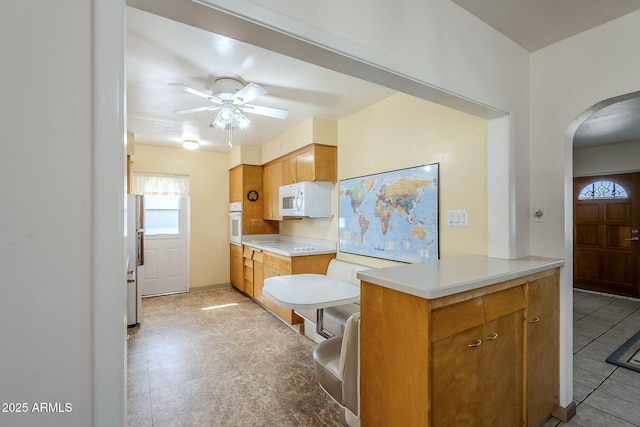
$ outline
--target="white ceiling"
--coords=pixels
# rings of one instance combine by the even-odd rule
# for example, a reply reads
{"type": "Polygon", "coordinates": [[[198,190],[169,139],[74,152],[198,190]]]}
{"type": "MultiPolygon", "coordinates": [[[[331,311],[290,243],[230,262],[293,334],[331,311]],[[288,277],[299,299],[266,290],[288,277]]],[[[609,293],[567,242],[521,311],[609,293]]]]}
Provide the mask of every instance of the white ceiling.
{"type": "Polygon", "coordinates": [[[465,9],[530,52],[532,52],[640,9],[640,0],[480,0],[451,0],[465,9]]]}
{"type": "MultiPolygon", "coordinates": [[[[198,138],[204,150],[227,151],[228,132],[208,127],[217,112],[203,112],[179,116],[175,110],[210,105],[208,101],[168,85],[177,82],[207,92],[218,77],[229,76],[262,85],[269,93],[254,100],[252,104],[287,109],[290,115],[284,120],[246,114],[253,121],[248,129],[233,131],[233,145],[262,145],[295,126],[313,117],[337,120],[393,94],[392,90],[204,30],[127,6],[126,70],[127,78],[127,127],[135,136],[135,143],[180,147],[183,139],[198,138]]],[[[640,0],[452,0],[531,52],[640,8],[640,0]]],[[[596,145],[640,139],[640,101],[626,100],[595,113],[578,130],[574,142],[575,146],[596,145]]]]}
{"type": "Polygon", "coordinates": [[[252,101],[251,104],[287,109],[289,116],[283,120],[246,113],[252,122],[246,130],[233,130],[233,145],[262,145],[312,117],[337,120],[389,96],[396,92],[389,89],[241,42],[139,10],[127,7],[126,67],[127,81],[127,129],[134,133],[136,143],[180,147],[183,138],[198,138],[202,149],[227,151],[228,132],[208,127],[218,112],[208,111],[184,115],[175,114],[176,110],[211,105],[209,101],[169,85],[174,82],[181,83],[202,91],[209,92],[216,78],[225,76],[237,78],[263,86],[269,93],[252,101]]]}

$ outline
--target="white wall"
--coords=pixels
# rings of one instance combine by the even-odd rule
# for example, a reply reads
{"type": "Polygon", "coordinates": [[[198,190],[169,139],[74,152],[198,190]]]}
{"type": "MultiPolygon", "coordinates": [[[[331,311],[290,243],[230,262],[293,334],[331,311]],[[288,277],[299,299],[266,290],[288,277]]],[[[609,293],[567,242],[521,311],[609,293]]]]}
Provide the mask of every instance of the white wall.
{"type": "Polygon", "coordinates": [[[589,147],[573,150],[573,176],[585,176],[603,174],[633,172],[640,171],[640,141],[625,142],[594,147],[589,147]]]}
{"type": "MultiPolygon", "coordinates": [[[[363,47],[362,52],[356,52],[378,65],[389,66],[392,70],[489,106],[510,113],[510,134],[513,153],[513,188],[509,193],[515,200],[514,223],[510,231],[514,239],[513,256],[529,255],[531,212],[530,202],[529,137],[529,53],[449,0],[403,0],[399,2],[377,2],[374,8],[365,0],[331,3],[303,3],[293,0],[260,0],[254,3],[320,29],[317,33],[311,31],[303,36],[321,43],[330,43],[330,47],[340,51],[345,47],[331,36],[338,35],[363,47]],[[393,64],[380,63],[389,59],[399,61],[393,64]],[[321,32],[326,30],[330,35],[321,32]]],[[[237,7],[222,0],[204,0],[209,3],[237,12],[241,15],[251,13],[248,7],[237,7]]],[[[273,25],[282,24],[278,19],[272,18],[273,25]]],[[[298,27],[291,25],[286,28],[297,32],[298,27]]]]}
{"type": "MultiPolygon", "coordinates": [[[[104,41],[94,25],[94,13],[105,3],[68,1],[11,2],[4,5],[0,18],[2,61],[0,132],[0,192],[2,199],[0,206],[0,402],[27,403],[27,413],[15,414],[0,412],[0,426],[79,426],[102,425],[98,420],[100,410],[93,400],[104,396],[94,392],[94,381],[101,381],[101,389],[110,396],[104,400],[111,410],[109,425],[118,426],[124,423],[124,393],[111,391],[124,389],[124,253],[122,225],[124,128],[112,125],[102,133],[112,145],[103,151],[96,144],[95,133],[99,127],[92,114],[106,107],[112,116],[121,115],[119,80],[110,75],[103,88],[111,92],[107,103],[94,89],[94,61],[99,61],[104,52],[93,55],[94,43],[104,41]],[[121,307],[111,312],[111,328],[117,335],[109,351],[96,355],[93,303],[106,288],[110,296],[101,302],[105,308],[121,307]],[[102,241],[109,254],[99,266],[93,257],[99,255],[94,238],[109,228],[112,236],[102,241]],[[41,402],[61,405],[62,413],[37,413],[32,406],[41,402]],[[94,184],[109,175],[115,177],[108,186],[112,189],[96,195],[94,184]],[[114,157],[104,156],[98,166],[94,154],[115,153],[114,157]],[[110,368],[101,370],[112,379],[102,382],[98,366],[110,368]],[[95,217],[103,214],[107,219],[96,226],[95,217]],[[112,168],[110,172],[97,176],[105,168],[112,168]]],[[[120,41],[117,22],[109,28],[117,34],[108,41],[117,52],[120,41]]],[[[99,71],[105,75],[118,70],[117,58],[99,71]]],[[[122,5],[115,0],[110,6],[121,14],[122,5]]]]}
{"type": "Polygon", "coordinates": [[[533,205],[543,207],[545,211],[545,222],[533,224],[531,242],[531,254],[565,258],[565,264],[561,277],[561,404],[567,404],[572,398],[572,220],[572,141],[575,130],[585,117],[585,111],[601,101],[617,96],[637,91],[640,86],[640,56],[631,53],[637,51],[637,42],[640,38],[640,10],[534,53],[531,60],[531,192],[533,205]]]}

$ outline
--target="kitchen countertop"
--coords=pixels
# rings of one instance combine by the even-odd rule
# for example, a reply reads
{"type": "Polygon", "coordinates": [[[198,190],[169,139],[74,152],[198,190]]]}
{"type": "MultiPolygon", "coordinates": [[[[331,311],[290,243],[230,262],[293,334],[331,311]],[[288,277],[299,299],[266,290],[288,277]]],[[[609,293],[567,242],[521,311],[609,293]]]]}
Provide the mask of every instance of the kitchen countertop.
{"type": "Polygon", "coordinates": [[[248,235],[243,237],[242,243],[253,248],[289,257],[305,256],[327,254],[334,254],[337,252],[336,247],[336,242],[318,239],[306,238],[282,235],[248,235]]]}
{"type": "Polygon", "coordinates": [[[459,293],[514,279],[554,268],[564,266],[564,260],[560,259],[537,257],[527,257],[511,260],[493,258],[477,255],[461,256],[444,258],[437,261],[429,261],[413,264],[361,271],[357,275],[359,279],[381,286],[426,299],[434,299],[459,293]]]}

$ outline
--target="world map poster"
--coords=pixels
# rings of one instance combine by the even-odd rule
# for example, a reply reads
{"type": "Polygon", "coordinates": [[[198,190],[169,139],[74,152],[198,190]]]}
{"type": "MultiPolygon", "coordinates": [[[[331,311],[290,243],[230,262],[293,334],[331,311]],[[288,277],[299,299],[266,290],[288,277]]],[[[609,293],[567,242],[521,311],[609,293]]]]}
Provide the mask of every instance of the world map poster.
{"type": "Polygon", "coordinates": [[[410,263],[438,259],[439,254],[438,229],[438,190],[439,164],[428,165],[342,180],[339,185],[339,244],[341,252],[374,257],[410,263]]]}

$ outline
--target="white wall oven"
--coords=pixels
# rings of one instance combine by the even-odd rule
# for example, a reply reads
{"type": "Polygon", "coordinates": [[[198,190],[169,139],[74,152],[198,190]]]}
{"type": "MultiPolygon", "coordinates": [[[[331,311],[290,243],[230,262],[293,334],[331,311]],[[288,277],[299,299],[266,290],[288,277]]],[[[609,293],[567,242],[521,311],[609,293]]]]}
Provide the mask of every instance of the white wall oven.
{"type": "Polygon", "coordinates": [[[235,202],[230,204],[229,211],[229,222],[230,238],[230,242],[234,244],[241,245],[242,243],[242,202],[235,202]]]}

